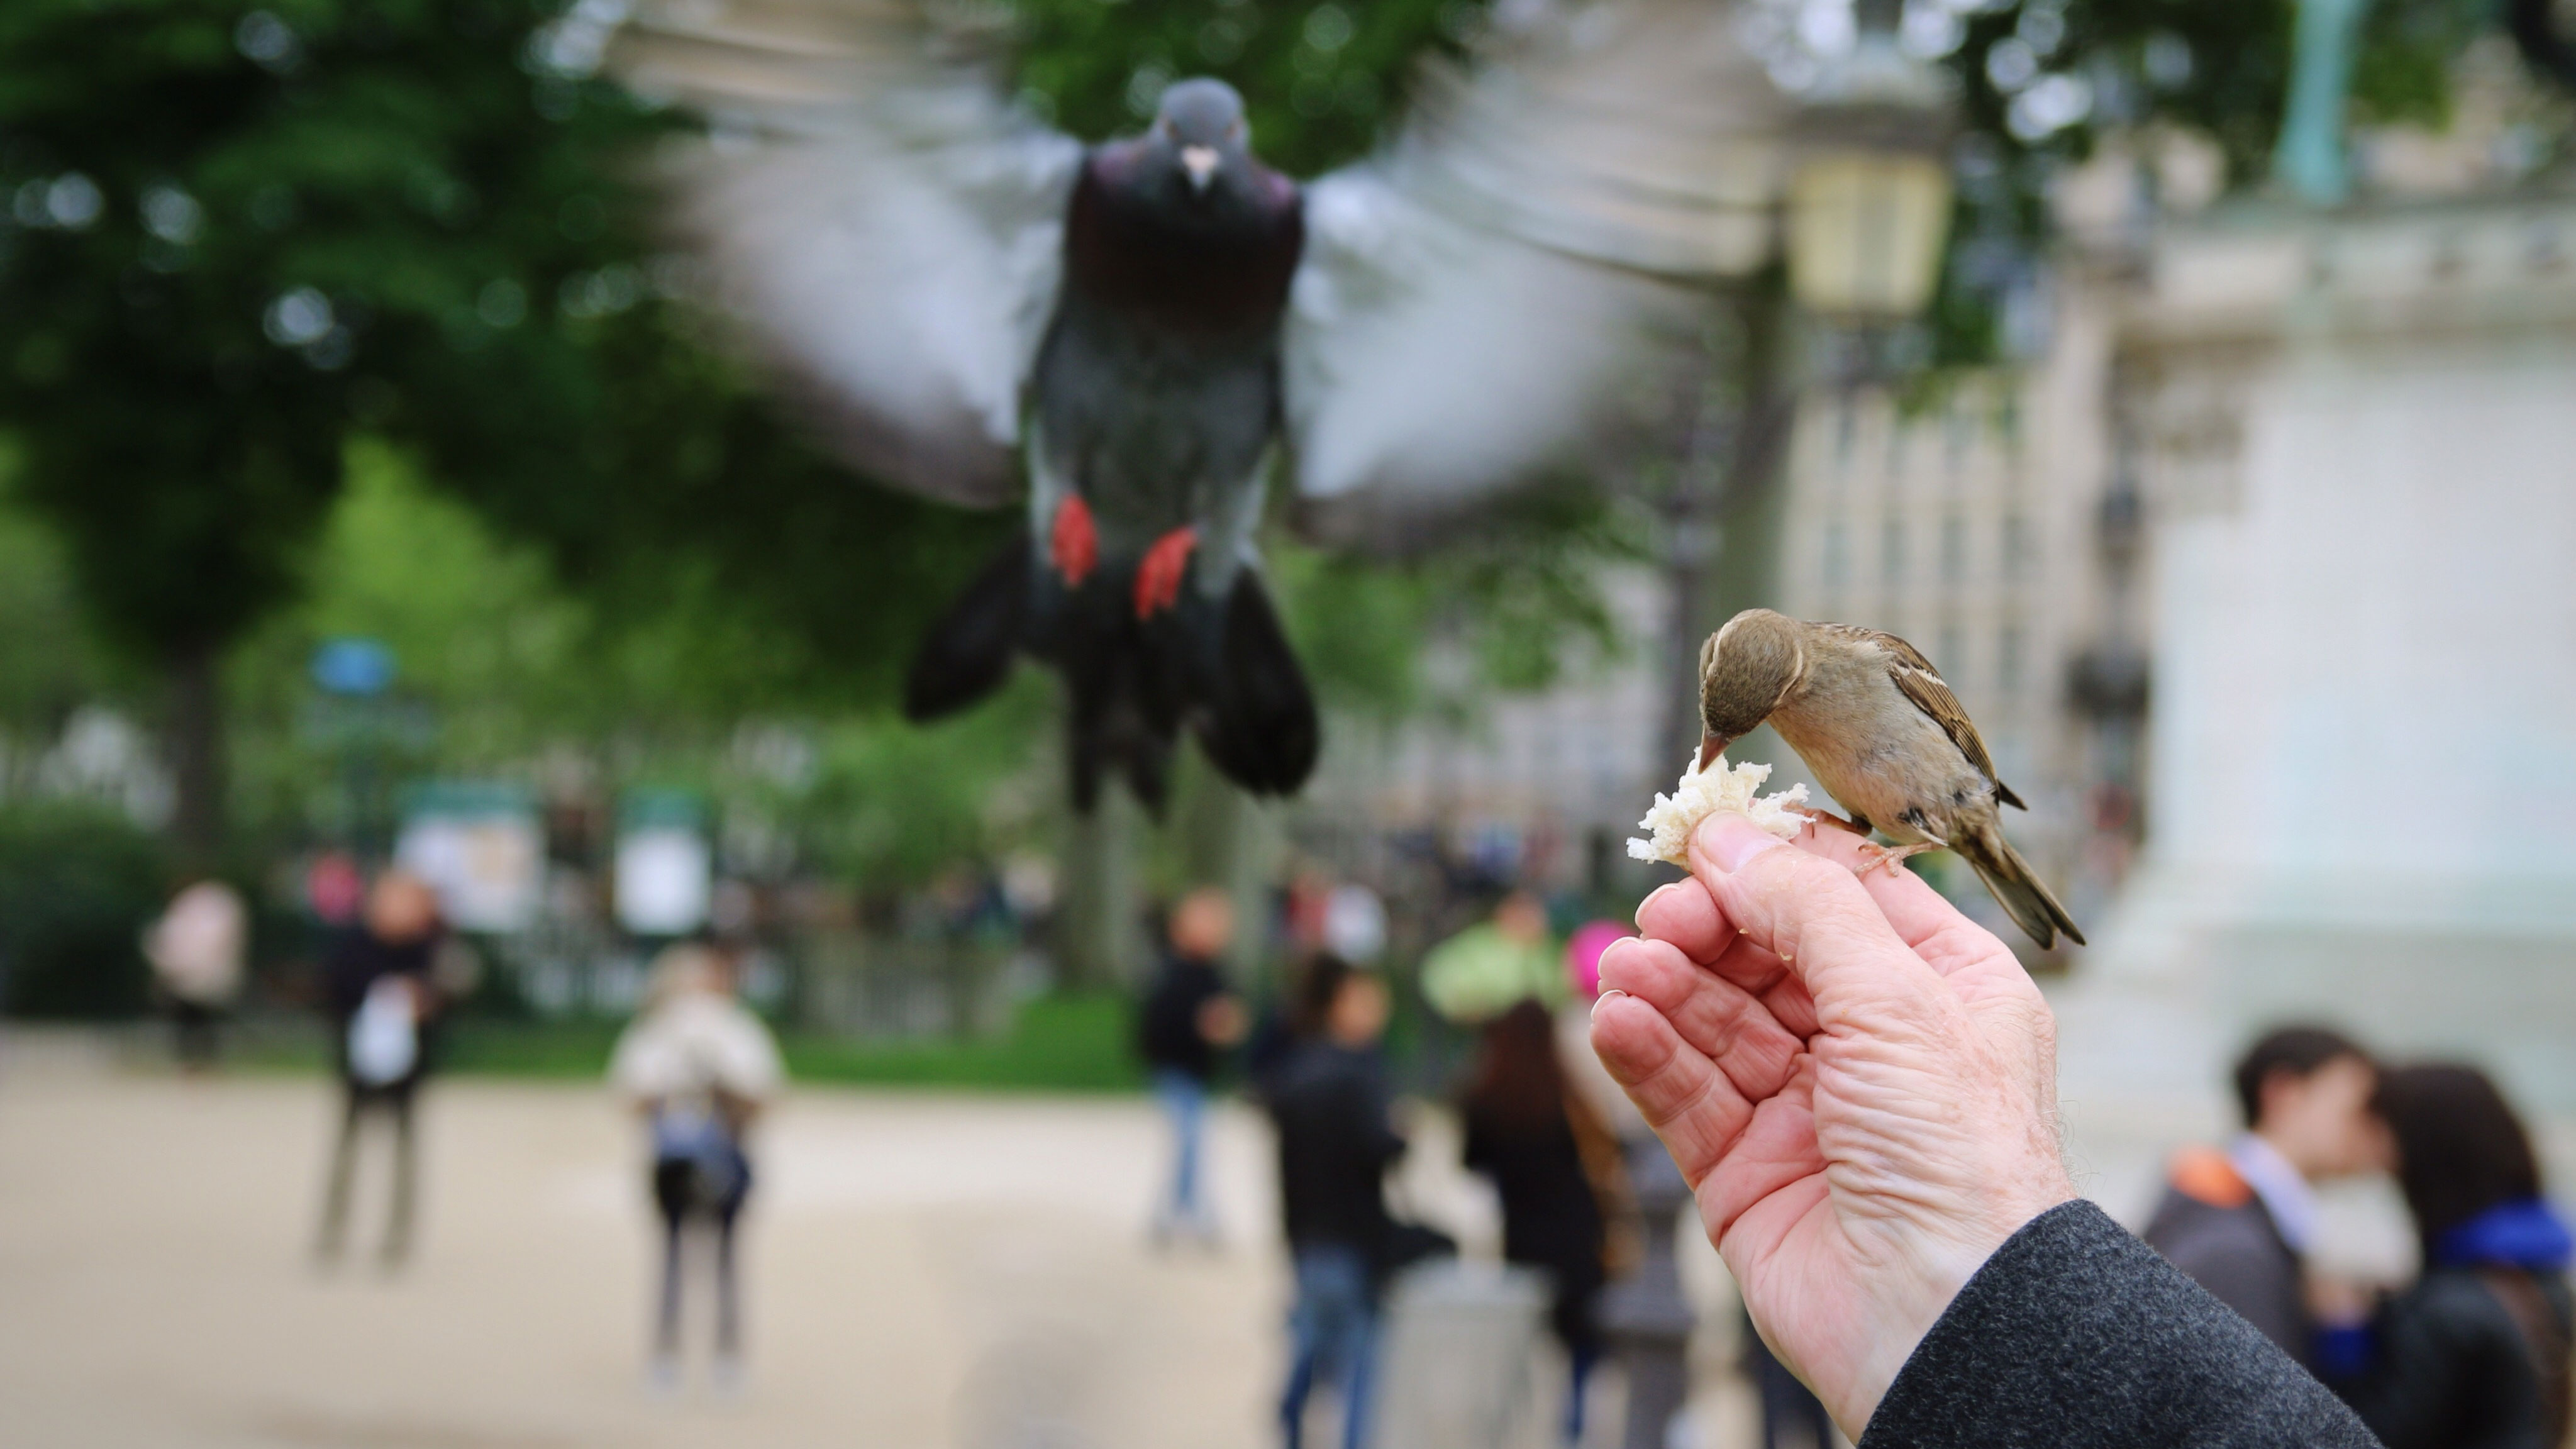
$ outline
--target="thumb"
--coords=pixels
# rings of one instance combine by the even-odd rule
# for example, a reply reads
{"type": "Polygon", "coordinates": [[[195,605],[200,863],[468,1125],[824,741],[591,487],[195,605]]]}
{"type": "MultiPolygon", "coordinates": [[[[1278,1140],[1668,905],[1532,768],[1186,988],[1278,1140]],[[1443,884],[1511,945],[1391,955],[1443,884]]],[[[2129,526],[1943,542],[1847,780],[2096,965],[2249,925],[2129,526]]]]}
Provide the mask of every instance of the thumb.
{"type": "Polygon", "coordinates": [[[1750,942],[1774,954],[1807,988],[1822,1018],[1835,1002],[1845,1006],[1943,994],[1939,976],[1906,945],[1851,869],[1768,833],[1743,815],[1729,812],[1710,817],[1695,830],[1687,846],[1692,870],[1724,915],[1750,942]]]}

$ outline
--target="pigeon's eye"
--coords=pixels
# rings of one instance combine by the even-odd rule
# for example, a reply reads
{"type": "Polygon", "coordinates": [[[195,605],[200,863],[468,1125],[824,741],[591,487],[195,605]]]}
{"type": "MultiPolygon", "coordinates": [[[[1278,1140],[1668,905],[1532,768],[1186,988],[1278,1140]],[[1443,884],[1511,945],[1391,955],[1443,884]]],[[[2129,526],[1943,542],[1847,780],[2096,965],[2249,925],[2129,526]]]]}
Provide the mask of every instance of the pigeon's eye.
{"type": "Polygon", "coordinates": [[[1245,123],[1239,119],[1230,124],[1226,133],[1226,140],[1231,143],[1240,141],[1245,137],[1245,123]]]}

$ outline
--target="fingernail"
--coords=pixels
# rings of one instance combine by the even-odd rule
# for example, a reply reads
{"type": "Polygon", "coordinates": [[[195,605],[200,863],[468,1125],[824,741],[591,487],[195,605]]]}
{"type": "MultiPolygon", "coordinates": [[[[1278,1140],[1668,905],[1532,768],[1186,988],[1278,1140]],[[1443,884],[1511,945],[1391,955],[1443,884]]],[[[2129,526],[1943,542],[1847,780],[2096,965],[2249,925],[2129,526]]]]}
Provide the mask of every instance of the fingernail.
{"type": "Polygon", "coordinates": [[[1642,916],[1651,904],[1662,895],[1679,887],[1680,882],[1671,882],[1658,887],[1642,900],[1632,920],[1641,930],[1643,927],[1642,916]]]}
{"type": "Polygon", "coordinates": [[[1714,861],[1720,869],[1730,874],[1741,869],[1750,858],[1764,851],[1779,847],[1785,843],[1740,814],[1722,813],[1711,817],[1698,828],[1695,842],[1700,850],[1714,861]]]}
{"type": "Polygon", "coordinates": [[[1597,1018],[1597,1013],[1601,1006],[1613,997],[1629,995],[1626,991],[1616,988],[1606,988],[1598,994],[1587,1016],[1597,1018]]]}

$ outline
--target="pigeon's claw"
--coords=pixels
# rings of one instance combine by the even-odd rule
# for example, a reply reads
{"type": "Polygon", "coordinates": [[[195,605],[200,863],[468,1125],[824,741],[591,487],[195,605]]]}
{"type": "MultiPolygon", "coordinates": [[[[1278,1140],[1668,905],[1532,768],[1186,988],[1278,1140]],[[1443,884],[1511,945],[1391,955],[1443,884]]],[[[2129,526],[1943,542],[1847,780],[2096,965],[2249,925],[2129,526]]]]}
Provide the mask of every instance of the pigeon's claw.
{"type": "Polygon", "coordinates": [[[1138,565],[1134,587],[1134,606],[1139,621],[1150,618],[1156,612],[1176,605],[1197,540],[1197,528],[1186,526],[1166,532],[1151,545],[1138,565]]]}
{"type": "Polygon", "coordinates": [[[1049,543],[1049,560],[1070,588],[1078,588],[1098,563],[1098,541],[1096,527],[1088,505],[1079,494],[1069,494],[1058,507],[1051,525],[1049,543]]]}

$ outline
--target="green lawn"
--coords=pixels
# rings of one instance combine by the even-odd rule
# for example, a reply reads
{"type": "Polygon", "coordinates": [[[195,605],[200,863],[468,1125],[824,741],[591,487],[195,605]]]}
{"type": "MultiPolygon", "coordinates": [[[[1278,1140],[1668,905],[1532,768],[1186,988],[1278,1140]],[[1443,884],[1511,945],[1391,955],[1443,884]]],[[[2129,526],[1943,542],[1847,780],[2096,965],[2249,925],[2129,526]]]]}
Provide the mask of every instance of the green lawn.
{"type": "MultiPolygon", "coordinates": [[[[973,1040],[858,1041],[788,1032],[780,1041],[790,1077],[797,1081],[1047,1091],[1127,1091],[1142,1087],[1143,1073],[1130,1052],[1129,1002],[1117,993],[1048,995],[1027,1004],[1004,1036],[973,1040]]],[[[621,1022],[587,1020],[541,1023],[467,1019],[453,1021],[442,1036],[436,1068],[446,1074],[594,1079],[603,1075],[621,1022]]],[[[237,1056],[248,1066],[311,1070],[325,1059],[321,1041],[310,1036],[246,1046],[237,1056]]]]}

